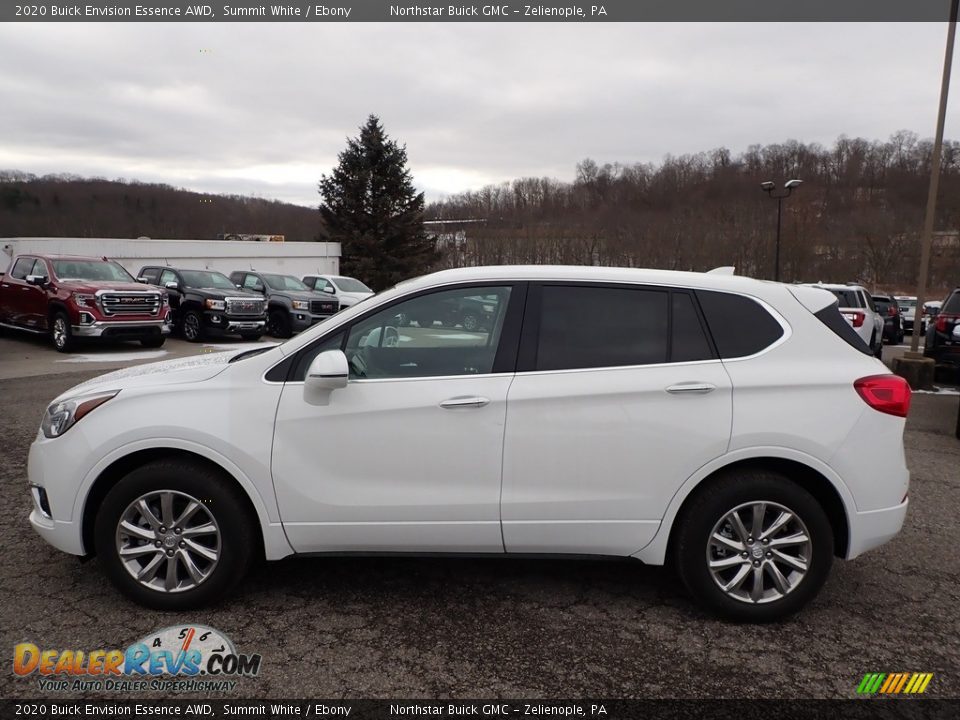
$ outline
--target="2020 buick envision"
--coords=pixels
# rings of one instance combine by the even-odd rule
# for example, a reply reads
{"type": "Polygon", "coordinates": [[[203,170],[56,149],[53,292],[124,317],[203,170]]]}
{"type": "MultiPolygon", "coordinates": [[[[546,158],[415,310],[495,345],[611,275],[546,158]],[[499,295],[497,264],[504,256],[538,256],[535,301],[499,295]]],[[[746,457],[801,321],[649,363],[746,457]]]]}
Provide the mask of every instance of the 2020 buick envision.
{"type": "Polygon", "coordinates": [[[627,269],[540,266],[452,269],[409,281],[336,315],[278,346],[169,361],[108,374],[75,387],[50,403],[27,467],[34,500],[30,523],[52,545],[75,556],[96,553],[116,587],[138,602],[160,609],[196,607],[217,600],[238,583],[255,556],[356,552],[606,555],[675,566],[694,597],[726,618],[763,622],[795,612],[818,593],[835,557],[852,558],[891,539],[901,528],[909,501],[902,435],[911,394],[904,380],[889,373],[840,314],[835,297],[827,291],[726,275],[627,269]],[[493,318],[480,327],[401,323],[398,318],[428,317],[461,298],[490,297],[493,318]]]}

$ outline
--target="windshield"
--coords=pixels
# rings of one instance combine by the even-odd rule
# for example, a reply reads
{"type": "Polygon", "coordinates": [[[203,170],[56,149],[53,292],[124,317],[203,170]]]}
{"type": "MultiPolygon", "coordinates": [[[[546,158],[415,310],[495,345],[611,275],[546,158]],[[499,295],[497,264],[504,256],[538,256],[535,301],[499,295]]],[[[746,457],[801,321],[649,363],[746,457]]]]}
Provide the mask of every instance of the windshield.
{"type": "Polygon", "coordinates": [[[56,259],[51,261],[56,275],[62,281],[73,280],[102,281],[135,282],[134,278],[120,265],[112,261],[92,260],[78,260],[56,259]]]}
{"type": "Polygon", "coordinates": [[[310,290],[306,285],[296,278],[288,275],[268,274],[262,274],[262,276],[268,286],[275,290],[284,290],[305,291],[309,292],[310,290]]]}
{"type": "Polygon", "coordinates": [[[236,286],[224,275],[218,272],[208,271],[201,271],[185,270],[187,271],[179,271],[187,287],[224,289],[231,290],[237,290],[236,286]]]}
{"type": "Polygon", "coordinates": [[[358,280],[348,277],[336,277],[332,278],[335,285],[341,290],[345,292],[363,292],[372,293],[373,291],[367,286],[358,280]]]}

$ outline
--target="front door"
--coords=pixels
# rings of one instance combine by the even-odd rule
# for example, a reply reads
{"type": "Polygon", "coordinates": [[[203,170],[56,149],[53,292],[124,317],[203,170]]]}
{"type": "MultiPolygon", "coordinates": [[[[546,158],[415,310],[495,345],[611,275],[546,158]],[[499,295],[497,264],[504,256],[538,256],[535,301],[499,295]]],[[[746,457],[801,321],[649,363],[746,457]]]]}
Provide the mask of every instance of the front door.
{"type": "Polygon", "coordinates": [[[272,469],[281,518],[292,546],[299,552],[364,551],[453,552],[503,552],[499,513],[502,451],[507,392],[512,379],[523,287],[506,284],[429,292],[370,313],[301,352],[291,381],[285,382],[276,416],[272,469]],[[350,378],[347,387],[331,392],[328,405],[315,405],[305,400],[302,381],[309,362],[321,351],[341,348],[349,358],[350,378]],[[449,319],[449,308],[469,296],[495,294],[499,310],[486,325],[469,330],[449,319]]]}

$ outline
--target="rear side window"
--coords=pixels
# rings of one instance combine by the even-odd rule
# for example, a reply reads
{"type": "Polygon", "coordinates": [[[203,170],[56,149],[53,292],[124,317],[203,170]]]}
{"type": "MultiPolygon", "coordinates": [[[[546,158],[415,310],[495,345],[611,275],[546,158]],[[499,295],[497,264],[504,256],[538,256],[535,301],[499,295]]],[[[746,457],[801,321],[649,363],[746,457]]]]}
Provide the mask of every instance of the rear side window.
{"type": "Polygon", "coordinates": [[[839,305],[835,303],[826,307],[814,314],[821,322],[853,348],[867,355],[873,354],[867,344],[856,332],[839,311],[839,305]]]}
{"type": "Polygon", "coordinates": [[[731,293],[697,290],[696,295],[721,358],[728,359],[753,355],[770,346],[783,336],[784,330],[778,321],[759,303],[748,297],[731,293]]]}
{"type": "Polygon", "coordinates": [[[588,286],[551,286],[542,288],[541,317],[535,368],[539,370],[575,369],[640,365],[666,362],[668,347],[668,291],[588,286]]]}

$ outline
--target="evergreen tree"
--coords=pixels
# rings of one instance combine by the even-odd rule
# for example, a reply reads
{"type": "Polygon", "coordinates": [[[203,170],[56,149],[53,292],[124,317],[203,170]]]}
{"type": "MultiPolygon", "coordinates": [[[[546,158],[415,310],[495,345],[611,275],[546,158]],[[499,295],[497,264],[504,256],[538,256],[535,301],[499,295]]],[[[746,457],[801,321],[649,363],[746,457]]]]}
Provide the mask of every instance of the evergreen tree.
{"type": "Polygon", "coordinates": [[[423,225],[424,195],[415,190],[407,164],[406,149],[387,137],[378,117],[370,115],[358,138],[347,139],[347,147],[338,157],[339,162],[330,175],[324,175],[318,184],[322,199],[320,210],[325,226],[325,239],[342,243],[341,272],[357,277],[376,290],[383,290],[402,280],[426,272],[436,261],[438,256],[433,241],[426,236],[423,225]]]}

